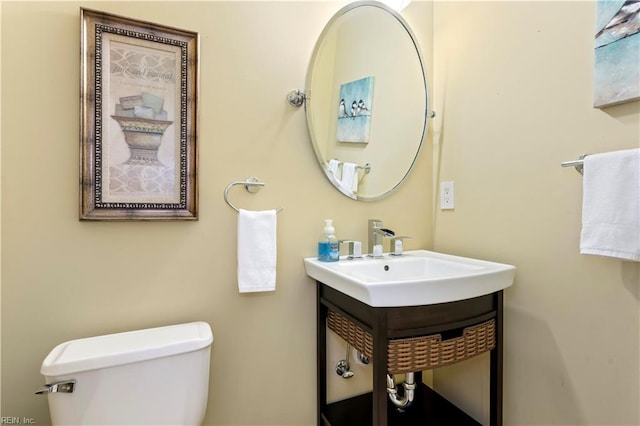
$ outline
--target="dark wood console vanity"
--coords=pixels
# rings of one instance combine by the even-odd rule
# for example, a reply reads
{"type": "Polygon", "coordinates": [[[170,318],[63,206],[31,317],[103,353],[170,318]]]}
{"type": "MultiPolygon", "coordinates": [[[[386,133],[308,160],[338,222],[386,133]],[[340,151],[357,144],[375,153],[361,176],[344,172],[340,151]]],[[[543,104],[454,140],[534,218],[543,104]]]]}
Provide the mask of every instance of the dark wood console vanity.
{"type": "Polygon", "coordinates": [[[465,300],[430,305],[398,307],[372,307],[340,292],[322,283],[317,281],[317,365],[318,425],[347,426],[383,426],[387,425],[410,426],[414,425],[445,426],[479,425],[479,423],[427,386],[422,384],[421,373],[415,372],[418,385],[414,403],[401,414],[387,398],[386,377],[388,371],[402,373],[402,349],[407,344],[422,348],[427,356],[420,356],[410,362],[425,366],[420,371],[427,370],[451,364],[485,351],[490,351],[490,426],[502,426],[503,371],[502,367],[503,291],[465,300]],[[328,326],[358,350],[370,356],[373,367],[373,389],[370,393],[327,404],[327,372],[326,342],[328,326]]]}

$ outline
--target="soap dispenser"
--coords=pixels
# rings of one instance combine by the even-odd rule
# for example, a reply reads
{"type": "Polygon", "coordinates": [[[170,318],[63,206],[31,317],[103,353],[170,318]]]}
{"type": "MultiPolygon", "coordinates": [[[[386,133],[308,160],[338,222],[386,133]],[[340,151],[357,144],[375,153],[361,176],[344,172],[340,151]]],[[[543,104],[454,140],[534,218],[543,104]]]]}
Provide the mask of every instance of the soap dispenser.
{"type": "Polygon", "coordinates": [[[339,260],[339,243],[335,236],[335,230],[332,219],[326,219],[323,231],[323,235],[318,243],[318,260],[326,262],[334,262],[339,260]]]}

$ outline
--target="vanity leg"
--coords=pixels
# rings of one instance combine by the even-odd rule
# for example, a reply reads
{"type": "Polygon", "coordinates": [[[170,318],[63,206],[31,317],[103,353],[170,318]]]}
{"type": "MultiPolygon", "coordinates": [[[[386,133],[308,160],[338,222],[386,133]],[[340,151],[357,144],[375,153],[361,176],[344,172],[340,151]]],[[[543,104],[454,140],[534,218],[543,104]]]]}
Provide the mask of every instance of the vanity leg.
{"type": "Polygon", "coordinates": [[[503,291],[499,291],[494,294],[496,306],[496,346],[490,353],[490,426],[502,426],[503,422],[503,291]]]}
{"type": "Polygon", "coordinates": [[[326,320],[328,313],[328,308],[321,303],[321,287],[318,283],[317,288],[317,317],[316,321],[317,327],[317,351],[316,349],[317,358],[317,426],[324,426],[323,414],[327,408],[327,390],[326,345],[327,339],[326,320]]]}
{"type": "Polygon", "coordinates": [[[385,312],[374,308],[373,346],[373,426],[387,426],[387,405],[386,376],[388,372],[388,351],[387,328],[387,320],[385,312]]]}

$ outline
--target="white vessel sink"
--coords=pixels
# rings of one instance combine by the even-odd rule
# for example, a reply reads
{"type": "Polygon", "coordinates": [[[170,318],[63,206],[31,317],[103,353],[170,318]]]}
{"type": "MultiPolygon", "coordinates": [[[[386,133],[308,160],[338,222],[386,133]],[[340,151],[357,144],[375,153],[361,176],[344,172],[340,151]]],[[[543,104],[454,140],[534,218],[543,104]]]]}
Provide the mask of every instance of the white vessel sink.
{"type": "Polygon", "coordinates": [[[385,255],[381,260],[368,257],[352,260],[344,258],[337,262],[321,262],[314,258],[304,258],[307,275],[328,286],[373,307],[391,307],[425,305],[468,299],[496,292],[512,285],[515,272],[515,266],[423,250],[405,251],[402,256],[385,255]]]}

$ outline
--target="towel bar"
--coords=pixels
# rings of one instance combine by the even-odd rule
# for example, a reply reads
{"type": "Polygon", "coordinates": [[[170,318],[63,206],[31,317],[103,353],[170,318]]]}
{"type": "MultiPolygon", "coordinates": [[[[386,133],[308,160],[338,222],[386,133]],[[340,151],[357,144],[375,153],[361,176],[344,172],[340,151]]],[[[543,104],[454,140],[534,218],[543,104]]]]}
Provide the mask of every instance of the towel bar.
{"type": "MultiPolygon", "coordinates": [[[[239,185],[244,185],[247,192],[254,193],[258,192],[266,183],[261,182],[255,177],[250,177],[243,181],[236,181],[232,182],[225,188],[224,193],[224,199],[227,204],[237,212],[239,212],[239,208],[229,201],[228,194],[229,190],[234,186],[239,185]]],[[[276,212],[282,211],[282,208],[277,208],[276,212]]]]}
{"type": "MultiPolygon", "coordinates": [[[[370,172],[372,167],[370,163],[367,163],[363,166],[359,165],[355,166],[357,167],[357,169],[363,170],[365,174],[371,173],[370,172]]],[[[344,162],[340,160],[336,159],[335,160],[339,162],[339,165],[337,166],[342,167],[344,164],[344,162]]]]}
{"type": "Polygon", "coordinates": [[[578,157],[578,159],[570,161],[562,162],[561,165],[563,167],[573,167],[581,174],[583,174],[583,169],[584,159],[588,154],[583,154],[578,157]]]}
{"type": "Polygon", "coordinates": [[[358,165],[357,168],[360,169],[364,170],[365,175],[366,174],[370,173],[371,169],[371,167],[370,163],[367,163],[363,166],[358,165]]]}

